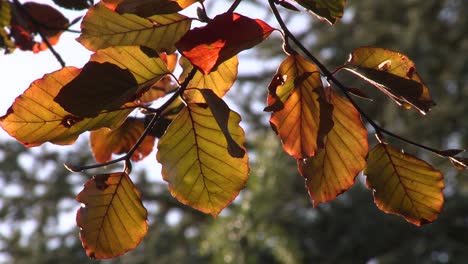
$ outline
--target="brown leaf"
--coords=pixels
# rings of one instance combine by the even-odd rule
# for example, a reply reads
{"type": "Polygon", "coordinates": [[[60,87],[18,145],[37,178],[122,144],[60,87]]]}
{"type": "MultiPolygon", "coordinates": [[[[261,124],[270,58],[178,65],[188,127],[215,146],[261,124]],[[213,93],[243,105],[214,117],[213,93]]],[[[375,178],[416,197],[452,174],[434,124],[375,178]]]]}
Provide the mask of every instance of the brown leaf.
{"type": "Polygon", "coordinates": [[[204,1],[192,0],[122,0],[118,5],[115,10],[116,12],[121,13],[128,13],[135,14],[142,17],[149,17],[153,15],[162,14],[169,14],[176,13],[186,8],[196,2],[202,2],[204,1]]]}
{"type": "MultiPolygon", "coordinates": [[[[111,160],[111,154],[122,154],[127,153],[132,148],[143,133],[145,129],[145,120],[130,117],[118,128],[113,130],[105,128],[90,132],[90,145],[97,162],[102,163],[111,160]]],[[[139,161],[146,157],[153,149],[155,138],[152,136],[146,136],[144,140],[133,154],[131,158],[134,161],[139,161]]]]}
{"type": "Polygon", "coordinates": [[[214,17],[206,26],[188,31],[179,41],[176,45],[177,49],[186,57],[189,59],[192,64],[205,74],[215,71],[220,64],[242,51],[250,48],[258,44],[268,37],[274,29],[264,22],[258,19],[251,19],[236,13],[225,13],[214,17]]]}

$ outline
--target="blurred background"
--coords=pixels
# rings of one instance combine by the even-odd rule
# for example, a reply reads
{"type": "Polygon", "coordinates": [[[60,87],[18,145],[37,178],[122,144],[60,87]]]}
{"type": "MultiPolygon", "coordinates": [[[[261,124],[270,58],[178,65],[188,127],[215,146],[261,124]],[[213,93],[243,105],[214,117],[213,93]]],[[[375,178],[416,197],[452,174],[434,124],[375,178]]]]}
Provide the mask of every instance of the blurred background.
{"type": "MultiPolygon", "coordinates": [[[[228,95],[231,106],[243,115],[243,126],[247,133],[247,145],[251,159],[250,180],[238,198],[216,218],[203,214],[183,205],[172,198],[163,182],[153,154],[141,165],[135,163],[136,172],[131,175],[141,192],[148,211],[150,228],[146,237],[135,250],[121,257],[100,263],[142,264],[147,263],[371,263],[468,263],[468,173],[455,170],[447,160],[399,142],[393,144],[427,161],[444,172],[446,187],[444,191],[446,201],[442,213],[434,223],[417,228],[400,217],[383,213],[374,205],[371,191],[365,187],[365,177],[359,176],[355,186],[335,200],[313,208],[304,185],[304,180],[298,173],[295,160],[283,153],[280,142],[268,125],[269,114],[262,112],[268,85],[280,61],[285,58],[278,33],[254,49],[240,53],[240,77],[228,95]]],[[[435,148],[468,148],[468,11],[466,0],[362,0],[348,2],[343,19],[332,27],[306,13],[282,12],[289,26],[309,49],[332,70],[344,63],[354,48],[368,45],[384,47],[405,53],[416,63],[418,71],[429,88],[437,106],[424,118],[416,110],[404,111],[373,88],[346,73],[339,73],[338,77],[350,86],[362,88],[375,102],[355,99],[377,121],[393,132],[435,148]]],[[[0,263],[97,263],[86,256],[80,242],[74,216],[80,204],[74,200],[86,180],[95,172],[72,174],[61,165],[65,162],[75,164],[94,164],[85,135],[72,147],[59,147],[47,144],[39,148],[27,149],[3,133],[0,142],[0,263]]],[[[8,63],[15,61],[23,64],[23,71],[28,71],[26,64],[35,65],[37,78],[60,67],[48,50],[39,55],[17,50],[12,55],[0,55],[1,76],[14,74],[8,63]],[[47,56],[50,66],[38,67],[35,61],[36,56],[47,56]]],[[[248,16],[263,19],[275,27],[279,27],[269,13],[266,1],[243,1],[237,11],[248,16]]],[[[61,45],[59,50],[68,64],[80,67],[87,61],[89,52],[82,48],[86,57],[76,61],[66,59],[71,49],[61,45]]],[[[206,1],[208,13],[212,18],[231,1],[206,1]]],[[[76,36],[68,33],[61,36],[61,43],[73,42],[76,36]]],[[[17,97],[33,79],[12,92],[17,97]]],[[[14,101],[1,98],[4,111],[14,101]]],[[[375,143],[372,131],[368,131],[371,145],[375,143]]]]}

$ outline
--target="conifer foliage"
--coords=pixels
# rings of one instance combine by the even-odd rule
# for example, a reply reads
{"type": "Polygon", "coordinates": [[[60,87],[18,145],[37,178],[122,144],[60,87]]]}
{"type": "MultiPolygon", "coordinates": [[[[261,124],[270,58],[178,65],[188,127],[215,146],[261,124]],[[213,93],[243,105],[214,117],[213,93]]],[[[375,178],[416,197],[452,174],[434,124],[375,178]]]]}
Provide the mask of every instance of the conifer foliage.
{"type": "MultiPolygon", "coordinates": [[[[77,214],[77,223],[84,248],[90,257],[100,259],[117,257],[138,246],[147,231],[147,213],[141,201],[141,195],[132,181],[132,163],[144,159],[157,146],[157,160],[162,166],[162,177],[168,184],[171,193],[178,201],[215,217],[236,198],[248,180],[249,168],[248,151],[244,145],[246,136],[240,124],[241,116],[230,108],[222,98],[235,83],[238,70],[237,54],[261,43],[274,33],[282,34],[284,58],[268,86],[265,111],[271,112],[270,122],[286,153],[297,160],[298,170],[305,180],[305,185],[314,206],[334,199],[353,185],[358,174],[362,172],[367,178],[367,186],[373,190],[375,203],[383,211],[403,216],[406,220],[418,226],[435,220],[443,207],[443,174],[430,164],[391,145],[386,138],[393,138],[448,159],[459,169],[467,169],[467,158],[458,156],[463,150],[455,149],[441,150],[426,146],[391,132],[369,117],[357,104],[354,96],[367,97],[363,91],[345,84],[334,75],[337,71],[346,70],[374,86],[405,110],[414,109],[423,115],[427,115],[435,104],[414,63],[405,54],[382,47],[357,47],[337,70],[330,71],[291,33],[280,12],[299,12],[304,10],[331,25],[338,23],[346,9],[346,1],[303,0],[299,1],[269,0],[271,11],[279,24],[276,28],[248,14],[235,13],[241,0],[233,1],[228,9],[212,18],[208,17],[203,0],[104,0],[94,5],[93,1],[54,1],[59,5],[73,9],[88,9],[81,23],[81,34],[77,41],[94,53],[84,68],[64,67],[33,82],[0,119],[1,128],[28,148],[48,142],[61,145],[73,144],[80,134],[90,131],[91,148],[98,164],[85,166],[65,164],[72,171],[77,172],[121,162],[125,165],[123,171],[98,174],[87,182],[77,198],[82,205],[77,214]],[[199,5],[198,17],[191,17],[178,13],[193,4],[199,5]],[[365,122],[380,142],[370,150],[365,122]],[[191,26],[194,19],[206,24],[199,27],[191,26]],[[178,77],[174,72],[177,67],[182,68],[178,77]],[[124,154],[113,160],[112,154],[124,154]]],[[[9,54],[15,47],[36,52],[48,49],[55,53],[53,46],[71,23],[59,11],[47,5],[0,0],[0,46],[9,54]],[[34,40],[37,33],[41,38],[41,43],[34,40]]]]}

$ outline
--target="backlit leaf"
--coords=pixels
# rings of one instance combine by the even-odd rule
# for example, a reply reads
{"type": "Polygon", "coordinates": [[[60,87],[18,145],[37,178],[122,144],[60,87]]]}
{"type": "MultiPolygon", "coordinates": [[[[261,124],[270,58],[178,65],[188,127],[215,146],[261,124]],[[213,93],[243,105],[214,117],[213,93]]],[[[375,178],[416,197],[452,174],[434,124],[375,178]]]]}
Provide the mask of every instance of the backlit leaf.
{"type": "MultiPolygon", "coordinates": [[[[189,83],[187,87],[190,88],[203,88],[210,89],[219,97],[223,97],[227,93],[234,83],[236,79],[238,72],[238,59],[236,55],[230,59],[220,64],[215,71],[213,71],[206,75],[199,71],[197,71],[193,78],[189,83]]],[[[183,82],[188,74],[192,69],[193,67],[189,61],[184,57],[181,57],[180,63],[183,68],[183,72],[178,81],[183,82]]],[[[185,91],[185,94],[190,97],[192,102],[198,102],[202,103],[205,102],[202,95],[198,91],[189,89],[185,91]]]]}
{"type": "Polygon", "coordinates": [[[362,78],[376,87],[398,103],[406,108],[413,106],[423,114],[427,113],[435,103],[432,100],[428,89],[425,85],[417,72],[414,63],[406,55],[383,48],[371,47],[364,47],[354,50],[351,54],[350,60],[343,68],[362,78]]]}
{"type": "Polygon", "coordinates": [[[364,172],[367,177],[367,183],[368,187],[374,190],[374,200],[378,208],[388,213],[397,214],[403,216],[407,221],[419,226],[425,224],[432,222],[436,219],[442,208],[444,201],[442,190],[444,186],[442,173],[434,168],[429,164],[408,154],[403,153],[390,145],[380,143],[369,154],[367,162],[367,166],[364,172]]]}
{"type": "Polygon", "coordinates": [[[12,53],[15,47],[15,43],[12,41],[11,36],[5,29],[5,27],[10,27],[11,23],[11,3],[7,1],[0,1],[0,49],[4,49],[5,54],[12,53]]]}
{"type": "Polygon", "coordinates": [[[325,146],[313,157],[302,160],[298,160],[298,165],[300,173],[306,180],[306,187],[313,202],[314,206],[327,201],[332,200],[338,195],[347,190],[354,184],[356,176],[363,170],[366,164],[366,158],[368,151],[367,131],[360,119],[360,115],[350,102],[338,95],[329,87],[326,93],[330,95],[330,101],[333,105],[333,110],[332,114],[334,125],[332,129],[324,139],[325,146]]]}
{"type": "Polygon", "coordinates": [[[294,55],[287,58],[279,67],[276,76],[281,76],[282,82],[277,82],[278,86],[274,88],[270,83],[268,99],[268,105],[271,105],[271,100],[284,100],[284,107],[280,110],[272,113],[270,123],[272,127],[282,140],[283,147],[288,154],[298,159],[307,158],[315,155],[318,150],[324,147],[324,139],[327,134],[333,127],[332,114],[332,105],[326,101],[324,90],[318,69],[315,65],[309,62],[299,55],[294,55]],[[278,98],[272,99],[273,92],[278,98]]]}
{"type": "Polygon", "coordinates": [[[298,3],[304,7],[321,20],[325,21],[332,25],[336,23],[343,15],[345,6],[346,4],[346,0],[294,0],[298,3]]]}
{"type": "Polygon", "coordinates": [[[133,101],[139,97],[147,89],[165,75],[170,73],[166,66],[165,62],[159,57],[149,57],[138,47],[112,47],[98,51],[91,56],[90,62],[87,63],[78,77],[63,87],[54,99],[58,103],[66,110],[75,115],[83,117],[93,117],[97,115],[102,111],[116,109],[125,103],[133,101]]]}
{"type": "MultiPolygon", "coordinates": [[[[102,163],[111,160],[112,154],[120,154],[127,153],[132,148],[143,133],[145,129],[145,123],[143,119],[132,118],[128,117],[120,127],[112,130],[108,128],[104,128],[90,132],[90,144],[95,158],[97,162],[102,163]]],[[[144,140],[132,156],[131,159],[135,161],[143,160],[153,149],[155,138],[152,136],[146,136],[144,140]]]]}
{"type": "Polygon", "coordinates": [[[220,64],[234,56],[243,50],[248,49],[258,44],[268,37],[274,29],[264,22],[258,19],[252,19],[236,13],[229,13],[229,12],[217,16],[209,22],[206,26],[199,28],[195,28],[187,32],[176,45],[177,49],[196,67],[205,74],[215,71],[220,64]]]}
{"type": "Polygon", "coordinates": [[[110,10],[102,3],[90,8],[83,20],[81,27],[83,32],[77,40],[90,50],[94,51],[112,46],[142,45],[153,49],[159,52],[173,53],[175,50],[175,42],[179,40],[189,29],[191,24],[191,19],[179,14],[157,15],[148,18],[144,18],[131,14],[119,14],[110,10]]]}
{"type": "MultiPolygon", "coordinates": [[[[214,216],[218,215],[221,210],[230,204],[244,186],[248,177],[248,158],[246,153],[242,158],[234,158],[229,153],[226,138],[215,119],[211,109],[198,104],[189,103],[173,121],[163,136],[159,141],[157,159],[162,165],[162,173],[164,180],[168,182],[170,191],[179,201],[203,212],[212,214],[214,216]]],[[[239,146],[243,146],[245,136],[243,130],[239,125],[240,117],[237,113],[231,111],[229,115],[228,129],[233,139],[239,146]]]]}
{"type": "Polygon", "coordinates": [[[77,224],[80,228],[80,238],[88,256],[92,258],[101,259],[113,258],[123,254],[135,248],[146,234],[148,229],[147,218],[147,212],[142,203],[140,194],[136,187],[126,173],[114,173],[110,174],[103,174],[97,175],[85,183],[84,190],[78,194],[77,201],[84,205],[77,212],[77,224]]]}
{"type": "Polygon", "coordinates": [[[142,17],[148,17],[153,15],[162,14],[169,14],[176,13],[186,8],[196,2],[201,2],[196,0],[122,0],[120,4],[117,7],[115,11],[119,13],[129,13],[138,15],[142,17]]]}
{"type": "Polygon", "coordinates": [[[80,73],[79,69],[72,67],[67,67],[50,74],[46,74],[42,79],[35,80],[28,89],[21,95],[17,97],[15,101],[4,116],[0,117],[0,126],[10,135],[26,146],[30,147],[39,145],[46,142],[50,142],[63,145],[72,144],[80,134],[86,131],[98,129],[102,127],[115,127],[121,124],[131,111],[134,109],[135,105],[130,103],[114,111],[104,111],[94,118],[85,118],[74,115],[64,110],[54,99],[62,87],[69,83],[80,73]]]}

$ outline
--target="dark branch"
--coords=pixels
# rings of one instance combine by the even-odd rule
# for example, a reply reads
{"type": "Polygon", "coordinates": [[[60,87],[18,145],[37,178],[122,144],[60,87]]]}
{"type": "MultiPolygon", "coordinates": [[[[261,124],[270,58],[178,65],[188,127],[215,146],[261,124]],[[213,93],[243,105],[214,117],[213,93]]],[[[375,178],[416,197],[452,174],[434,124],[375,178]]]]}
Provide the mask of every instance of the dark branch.
{"type": "Polygon", "coordinates": [[[308,51],[308,50],[294,35],[288,28],[278,11],[275,5],[274,0],[268,0],[270,6],[274,15],[280,26],[284,32],[285,38],[285,45],[289,47],[288,40],[292,40],[299,48],[310,60],[314,62],[321,71],[322,75],[326,77],[328,81],[336,85],[343,93],[356,109],[365,120],[374,128],[375,132],[379,138],[383,138],[382,134],[386,134],[399,140],[405,142],[434,153],[440,156],[447,157],[453,157],[449,155],[444,153],[444,151],[436,149],[420,144],[416,142],[403,137],[391,132],[377,124],[373,119],[364,112],[354,100],[349,93],[349,89],[338,80],[337,80],[332,72],[328,70],[328,68],[321,63],[321,61],[308,51]]]}

